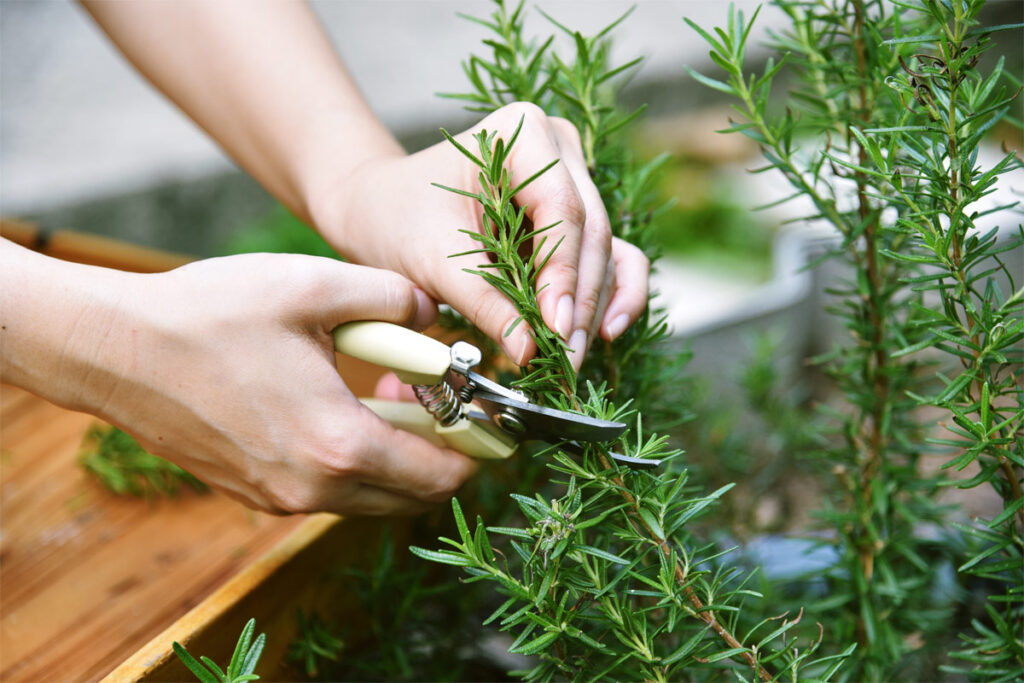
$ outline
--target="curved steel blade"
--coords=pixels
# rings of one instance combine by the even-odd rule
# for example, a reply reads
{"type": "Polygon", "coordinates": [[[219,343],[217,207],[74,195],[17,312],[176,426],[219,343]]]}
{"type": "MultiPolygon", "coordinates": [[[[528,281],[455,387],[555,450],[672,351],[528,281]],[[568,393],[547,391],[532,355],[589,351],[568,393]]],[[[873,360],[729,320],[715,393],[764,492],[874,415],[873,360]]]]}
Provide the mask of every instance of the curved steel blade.
{"type": "MultiPolygon", "coordinates": [[[[657,468],[662,464],[660,460],[652,459],[640,458],[633,456],[628,456],[614,452],[607,453],[614,461],[627,466],[633,469],[641,469],[645,470],[657,468]]],[[[578,442],[568,441],[561,444],[561,449],[569,453],[578,457],[583,457],[584,453],[584,449],[578,442]]]]}
{"type": "Polygon", "coordinates": [[[611,441],[622,435],[628,426],[622,423],[604,420],[532,404],[521,395],[473,373],[470,379],[475,386],[472,399],[498,423],[506,422],[509,415],[522,427],[521,440],[533,439],[554,442],[566,440],[591,441],[611,441]]]}

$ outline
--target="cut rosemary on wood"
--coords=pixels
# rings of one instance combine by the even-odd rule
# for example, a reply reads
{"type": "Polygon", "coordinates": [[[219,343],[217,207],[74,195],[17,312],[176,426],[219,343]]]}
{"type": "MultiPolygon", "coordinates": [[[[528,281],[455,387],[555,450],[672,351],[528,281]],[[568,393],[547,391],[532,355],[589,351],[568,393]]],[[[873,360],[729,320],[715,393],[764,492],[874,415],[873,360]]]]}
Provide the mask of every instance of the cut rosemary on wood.
{"type": "Polygon", "coordinates": [[[79,462],[86,471],[108,490],[118,495],[143,498],[174,497],[183,485],[203,494],[208,491],[208,486],[190,473],[175,464],[145,451],[132,436],[120,429],[109,425],[94,424],[85,435],[79,457],[79,462]]]}

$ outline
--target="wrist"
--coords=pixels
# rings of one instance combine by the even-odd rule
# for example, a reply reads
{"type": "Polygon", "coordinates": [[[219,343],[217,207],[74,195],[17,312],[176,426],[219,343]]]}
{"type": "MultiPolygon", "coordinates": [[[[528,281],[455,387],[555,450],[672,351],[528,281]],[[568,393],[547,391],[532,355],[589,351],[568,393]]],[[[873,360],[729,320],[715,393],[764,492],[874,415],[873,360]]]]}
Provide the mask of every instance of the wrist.
{"type": "Polygon", "coordinates": [[[346,112],[333,119],[331,142],[324,144],[324,137],[319,137],[315,151],[306,155],[302,168],[304,206],[307,213],[302,217],[333,246],[346,255],[358,226],[353,226],[352,209],[358,203],[361,181],[367,169],[382,160],[405,157],[406,151],[370,113],[367,118],[346,112]]]}
{"type": "Polygon", "coordinates": [[[22,387],[58,405],[97,414],[102,412],[123,373],[119,368],[124,358],[123,337],[117,330],[125,329],[124,293],[132,289],[125,279],[138,276],[102,268],[59,261],[6,242],[0,246],[0,269],[3,273],[0,290],[0,343],[2,347],[0,373],[3,381],[22,387]]]}

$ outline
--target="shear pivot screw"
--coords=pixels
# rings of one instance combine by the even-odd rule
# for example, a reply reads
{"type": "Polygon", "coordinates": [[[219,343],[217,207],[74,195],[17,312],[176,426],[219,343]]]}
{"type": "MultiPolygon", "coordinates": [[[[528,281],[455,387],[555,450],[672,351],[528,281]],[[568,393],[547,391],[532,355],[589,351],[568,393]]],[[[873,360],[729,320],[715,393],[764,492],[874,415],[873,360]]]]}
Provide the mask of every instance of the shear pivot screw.
{"type": "Polygon", "coordinates": [[[525,426],[521,420],[515,415],[509,411],[502,411],[493,416],[494,421],[501,429],[510,434],[514,435],[518,435],[525,432],[525,426]]]}

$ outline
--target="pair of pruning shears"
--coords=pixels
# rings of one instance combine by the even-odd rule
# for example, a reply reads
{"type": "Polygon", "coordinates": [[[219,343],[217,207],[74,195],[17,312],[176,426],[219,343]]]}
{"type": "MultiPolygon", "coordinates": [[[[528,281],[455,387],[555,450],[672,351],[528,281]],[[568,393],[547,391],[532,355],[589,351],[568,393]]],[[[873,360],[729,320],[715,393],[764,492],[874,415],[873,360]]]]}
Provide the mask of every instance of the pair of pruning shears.
{"type": "MultiPolygon", "coordinates": [[[[501,459],[510,457],[522,442],[535,440],[559,445],[562,449],[575,454],[583,453],[581,442],[606,442],[618,439],[626,429],[625,424],[536,405],[524,394],[484,377],[473,370],[482,360],[480,349],[461,340],[451,346],[401,326],[377,321],[359,321],[340,325],[333,332],[336,351],[391,369],[401,381],[411,385],[419,403],[361,399],[366,406],[398,428],[417,434],[440,446],[448,446],[475,458],[501,459]]],[[[655,468],[660,461],[609,453],[614,460],[634,468],[655,468]]]]}

